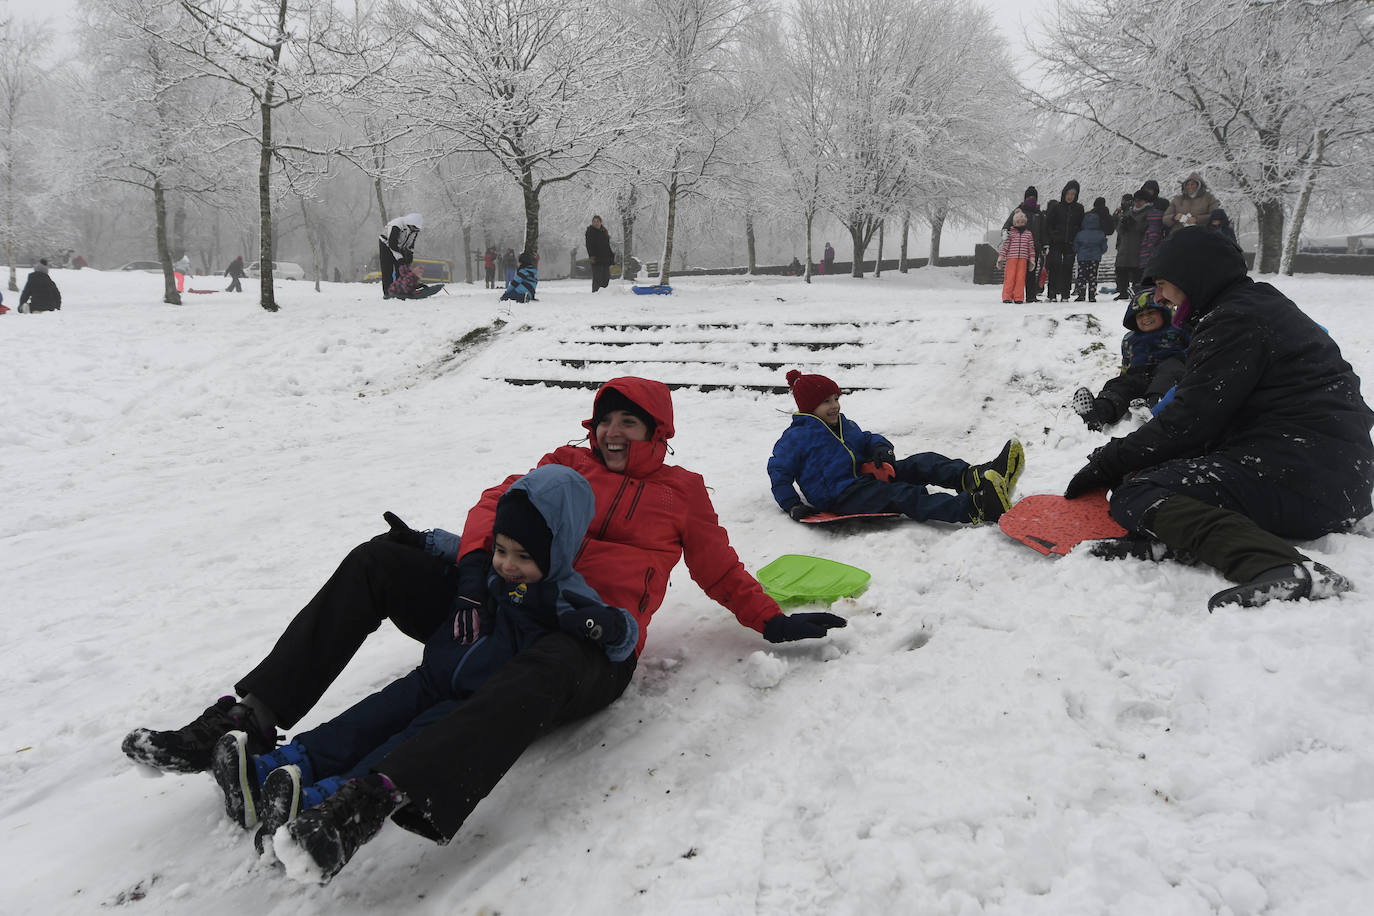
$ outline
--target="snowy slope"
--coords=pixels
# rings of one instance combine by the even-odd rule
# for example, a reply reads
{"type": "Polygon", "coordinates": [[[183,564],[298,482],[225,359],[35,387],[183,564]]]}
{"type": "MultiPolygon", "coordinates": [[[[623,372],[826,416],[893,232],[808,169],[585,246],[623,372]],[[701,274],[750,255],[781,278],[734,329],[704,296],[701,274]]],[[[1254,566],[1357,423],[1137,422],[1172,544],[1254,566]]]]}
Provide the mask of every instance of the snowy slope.
{"type": "MultiPolygon", "coordinates": [[[[180,309],[159,304],[159,276],[55,271],[67,304],[60,314],[0,317],[0,475],[0,606],[6,626],[0,678],[0,913],[89,913],[124,904],[141,913],[836,914],[1348,914],[1367,912],[1374,871],[1374,525],[1307,545],[1310,554],[1355,579],[1363,591],[1340,600],[1207,615],[1205,601],[1224,581],[1206,568],[1043,558],[989,528],[902,523],[842,534],[793,524],[772,505],[763,465],[791,410],[790,397],[768,392],[791,366],[832,375],[846,390],[845,413],[909,451],[933,450],[984,461],[1013,433],[1027,444],[1021,493],[1058,491],[1099,441],[1062,405],[1078,384],[1099,385],[1112,371],[1121,330],[1117,303],[1004,306],[965,269],[927,269],[877,280],[686,280],[672,297],[634,297],[620,285],[593,297],[582,281],[541,285],[541,302],[505,309],[478,287],[415,303],[381,302],[373,286],[283,284],[278,315],[260,312],[253,293],[199,296],[180,309]],[[385,508],[418,527],[457,527],[482,489],[581,434],[595,381],[637,373],[679,384],[674,461],[702,473],[744,563],[755,570],[783,552],[828,556],[872,571],[871,589],[837,607],[851,626],[826,640],[772,647],[705,598],[679,565],[630,691],[607,712],[538,743],[446,848],[389,826],[329,887],[301,887],[255,859],[250,837],[224,819],[218,791],[207,776],[149,776],[118,752],[128,728],[180,726],[246,672],[352,545],[382,530],[385,508]],[[562,379],[569,387],[511,385],[505,380],[562,379]]],[[[1334,335],[1363,378],[1374,378],[1373,280],[1309,277],[1276,282],[1334,335]]],[[[384,626],[304,724],[328,717],[417,663],[420,647],[384,626]]]]}

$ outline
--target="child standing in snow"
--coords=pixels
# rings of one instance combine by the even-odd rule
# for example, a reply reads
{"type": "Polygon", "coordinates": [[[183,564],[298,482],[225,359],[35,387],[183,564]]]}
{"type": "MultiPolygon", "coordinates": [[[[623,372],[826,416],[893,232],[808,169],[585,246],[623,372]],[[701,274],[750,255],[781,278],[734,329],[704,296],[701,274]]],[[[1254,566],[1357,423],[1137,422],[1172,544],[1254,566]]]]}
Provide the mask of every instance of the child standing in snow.
{"type": "Polygon", "coordinates": [[[1108,248],[1107,235],[1116,228],[1103,198],[1099,197],[1094,202],[1092,209],[1084,215],[1081,229],[1076,233],[1073,242],[1077,264],[1074,287],[1074,301],[1096,301],[1098,271],[1101,260],[1108,248]]]}
{"type": "Polygon", "coordinates": [[[893,445],[881,435],[866,432],[840,413],[840,388],[829,378],[790,370],[786,377],[798,409],[788,428],[776,443],[767,466],[773,496],[780,508],[798,522],[818,510],[842,514],[897,512],[914,519],[953,522],[993,522],[1010,506],[1010,496],[1025,459],[1019,441],[1010,439],[995,460],[977,466],[932,452],[920,453],[896,461],[893,445]],[[952,494],[927,492],[927,484],[956,491],[952,494]],[[798,496],[794,484],[799,484],[806,503],[798,496]]]}
{"type": "MultiPolygon", "coordinates": [[[[448,620],[426,642],[422,665],[333,719],[260,756],[246,754],[246,733],[237,730],[224,735],[214,749],[211,770],[224,793],[227,814],[245,828],[261,820],[258,848],[284,824],[290,824],[290,838],[328,877],[348,860],[336,861],[334,828],[307,810],[339,792],[332,805],[351,803],[372,830],[356,842],[365,842],[405,800],[384,774],[371,770],[395,745],[451,712],[506,663],[547,634],[560,631],[582,636],[600,645],[612,662],[624,661],[636,647],[640,630],[634,617],[621,608],[607,607],[571,565],[595,512],[593,491],[585,478],[567,466],[552,464],[540,467],[516,481],[498,501],[493,525],[494,549],[486,576],[491,599],[480,609],[458,598],[448,620]]],[[[458,538],[438,529],[427,536],[430,552],[457,555],[458,538]]]]}
{"type": "Polygon", "coordinates": [[[509,281],[506,289],[501,299],[522,302],[535,301],[535,292],[538,281],[538,273],[532,256],[527,252],[523,252],[519,255],[518,262],[519,266],[509,281]]]}
{"type": "Polygon", "coordinates": [[[1091,430],[1096,431],[1120,421],[1134,400],[1143,400],[1146,406],[1153,408],[1169,390],[1175,386],[1183,373],[1188,342],[1187,332],[1173,326],[1173,309],[1154,301],[1154,288],[1147,288],[1128,303],[1122,323],[1127,330],[1121,345],[1122,361],[1119,374],[1106,382],[1095,399],[1088,388],[1078,388],[1073,397],[1073,408],[1091,430]]]}
{"type": "Polygon", "coordinates": [[[999,251],[997,266],[1001,268],[1005,265],[1002,302],[1020,304],[1024,301],[1027,273],[1032,267],[1035,260],[1035,240],[1028,224],[1027,215],[1018,207],[1011,215],[1011,225],[999,251]]]}

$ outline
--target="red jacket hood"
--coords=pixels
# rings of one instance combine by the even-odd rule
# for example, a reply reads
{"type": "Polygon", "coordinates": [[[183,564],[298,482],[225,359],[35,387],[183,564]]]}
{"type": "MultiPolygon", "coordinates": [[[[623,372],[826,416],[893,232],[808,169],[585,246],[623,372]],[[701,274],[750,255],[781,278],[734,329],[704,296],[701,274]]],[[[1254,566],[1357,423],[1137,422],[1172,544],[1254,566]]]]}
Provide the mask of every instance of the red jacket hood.
{"type": "Polygon", "coordinates": [[[646,476],[661,467],[667,453],[667,442],[675,433],[671,393],[666,385],[658,381],[637,377],[619,377],[605,382],[598,390],[594,400],[592,416],[581,424],[588,430],[588,438],[592,451],[600,458],[600,453],[595,437],[595,419],[602,396],[609,390],[615,390],[645,410],[655,420],[655,427],[646,443],[631,443],[626,471],[627,476],[638,478],[646,476]]]}

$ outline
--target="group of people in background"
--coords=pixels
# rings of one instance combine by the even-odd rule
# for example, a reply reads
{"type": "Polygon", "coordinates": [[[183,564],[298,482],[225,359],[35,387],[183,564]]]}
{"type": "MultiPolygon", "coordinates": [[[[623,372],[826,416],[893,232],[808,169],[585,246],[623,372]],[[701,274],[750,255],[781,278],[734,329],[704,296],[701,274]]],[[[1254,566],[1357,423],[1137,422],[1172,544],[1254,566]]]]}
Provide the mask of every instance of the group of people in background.
{"type": "Polygon", "coordinates": [[[1036,187],[1027,187],[1022,199],[1003,224],[1003,241],[998,254],[998,267],[1004,269],[1003,303],[1037,302],[1043,290],[1048,301],[1096,301],[1099,268],[1110,244],[1107,238],[1115,234],[1115,299],[1128,300],[1139,287],[1145,269],[1162,240],[1175,228],[1205,226],[1236,240],[1228,216],[1197,171],[1182,180],[1179,193],[1166,201],[1161,197],[1159,182],[1147,179],[1135,193],[1122,195],[1117,209],[1109,210],[1105,197],[1096,197],[1088,209],[1080,201],[1081,187],[1076,180],[1067,181],[1058,198],[1041,208],[1036,187]]]}

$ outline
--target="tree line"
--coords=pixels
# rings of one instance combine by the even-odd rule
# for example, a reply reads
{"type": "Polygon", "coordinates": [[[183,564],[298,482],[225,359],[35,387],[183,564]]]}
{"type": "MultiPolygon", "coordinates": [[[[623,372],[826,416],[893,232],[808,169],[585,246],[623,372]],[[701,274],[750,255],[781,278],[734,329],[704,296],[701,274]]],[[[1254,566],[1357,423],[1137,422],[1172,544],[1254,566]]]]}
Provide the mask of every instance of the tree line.
{"type": "MultiPolygon", "coordinates": [[[[879,265],[888,232],[899,237],[904,261],[912,222],[929,226],[935,258],[942,226],[999,225],[1023,185],[1075,179],[1111,200],[1154,176],[1166,187],[1196,169],[1234,211],[1242,201],[1253,209],[1261,272],[1285,269],[1308,216],[1359,212],[1369,203],[1374,112],[1374,32],[1367,2],[1356,0],[1064,0],[1030,39],[1025,57],[1013,53],[985,7],[953,0],[801,0],[776,7],[750,0],[482,0],[405,0],[348,6],[325,0],[82,0],[74,50],[62,53],[45,27],[12,19],[0,22],[0,233],[14,286],[16,265],[31,250],[96,250],[116,239],[154,247],[164,267],[166,301],[179,302],[170,264],[192,248],[205,260],[251,250],[263,266],[260,305],[277,309],[271,266],[283,244],[311,252],[307,268],[316,279],[366,256],[375,230],[398,212],[429,211],[430,235],[459,253],[469,280],[475,255],[495,234],[538,253],[549,219],[566,226],[603,209],[626,261],[644,244],[666,285],[684,249],[742,251],[753,269],[758,234],[803,251],[809,280],[818,224],[843,227],[857,277],[875,243],[879,265]]],[[[553,232],[572,248],[576,234],[553,232]]]]}

